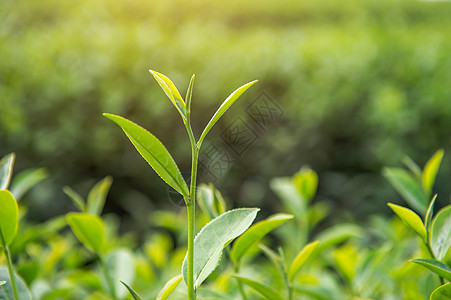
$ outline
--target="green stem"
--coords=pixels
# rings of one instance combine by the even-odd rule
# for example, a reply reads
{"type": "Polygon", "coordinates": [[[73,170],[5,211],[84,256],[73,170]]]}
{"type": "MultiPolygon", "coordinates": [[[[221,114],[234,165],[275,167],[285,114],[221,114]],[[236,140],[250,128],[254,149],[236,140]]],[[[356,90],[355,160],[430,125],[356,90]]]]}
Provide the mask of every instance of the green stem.
{"type": "MultiPolygon", "coordinates": [[[[243,300],[247,300],[242,283],[238,278],[236,278],[239,290],[240,293],[243,300]]],[[[239,262],[237,263],[235,263],[234,268],[235,273],[237,273],[238,275],[240,267],[239,266],[239,262]]]]}
{"type": "Polygon", "coordinates": [[[106,267],[106,265],[101,255],[99,254],[98,253],[97,257],[106,280],[106,282],[108,286],[109,292],[111,296],[114,300],[118,300],[118,298],[116,294],[116,290],[114,285],[113,280],[110,275],[106,267]]]}
{"type": "Polygon", "coordinates": [[[8,245],[6,245],[6,243],[1,229],[0,228],[0,233],[1,241],[5,254],[7,261],[7,266],[10,280],[14,298],[16,300],[20,300],[18,296],[18,291],[16,281],[14,274],[12,261],[11,256],[8,245]]]}
{"type": "MultiPolygon", "coordinates": [[[[431,257],[435,260],[437,260],[437,259],[434,254],[429,243],[430,242],[425,241],[424,242],[429,253],[431,257]]],[[[438,275],[439,277],[440,283],[442,286],[445,282],[444,283],[444,278],[442,276],[438,275]]]]}

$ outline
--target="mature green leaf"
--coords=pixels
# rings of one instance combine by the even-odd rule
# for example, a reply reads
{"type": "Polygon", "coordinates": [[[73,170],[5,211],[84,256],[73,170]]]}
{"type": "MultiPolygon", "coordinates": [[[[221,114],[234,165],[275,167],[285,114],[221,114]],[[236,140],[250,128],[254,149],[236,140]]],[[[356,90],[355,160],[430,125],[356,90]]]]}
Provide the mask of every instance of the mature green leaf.
{"type": "Polygon", "coordinates": [[[189,197],[189,190],[182,176],[178,167],[172,157],[162,143],[152,134],[140,126],[120,116],[109,114],[103,114],[107,117],[112,120],[120,126],[141,155],[165,182],[185,197],[189,197]]]}
{"type": "Polygon", "coordinates": [[[75,191],[71,188],[67,186],[66,185],[63,189],[63,191],[72,201],[77,208],[80,209],[81,212],[87,212],[86,205],[82,197],[75,191]]]}
{"type": "Polygon", "coordinates": [[[105,236],[104,225],[102,219],[98,216],[85,213],[76,213],[68,213],[66,216],[67,221],[78,240],[82,243],[88,248],[92,250],[97,253],[101,252],[104,245],[105,240],[105,236]]]}
{"type": "Polygon", "coordinates": [[[46,169],[42,168],[37,169],[30,169],[23,171],[16,175],[12,181],[10,190],[13,195],[18,202],[30,189],[43,180],[48,177],[48,173],[46,169]]]}
{"type": "Polygon", "coordinates": [[[205,137],[214,125],[219,119],[230,107],[246,90],[258,81],[259,80],[255,80],[253,81],[248,83],[240,87],[230,94],[224,101],[220,106],[208,123],[201,135],[199,139],[198,145],[200,145],[204,139],[205,137]]]}
{"type": "Polygon", "coordinates": [[[424,221],[426,230],[430,235],[430,228],[433,215],[433,213],[435,202],[437,198],[437,194],[435,194],[432,199],[428,207],[424,221]]]}
{"type": "Polygon", "coordinates": [[[430,297],[430,300],[451,300],[451,283],[449,282],[441,286],[434,290],[430,297]]]}
{"type": "Polygon", "coordinates": [[[315,241],[306,245],[298,254],[293,261],[289,267],[288,272],[288,277],[290,281],[293,281],[296,276],[302,267],[306,262],[308,259],[312,254],[320,242],[321,241],[315,241]]]}
{"type": "Polygon", "coordinates": [[[120,281],[127,289],[132,297],[133,297],[134,300],[141,300],[140,296],[130,287],[124,282],[122,281],[120,281]]]}
{"type": "Polygon", "coordinates": [[[265,220],[261,221],[257,223],[252,226],[238,238],[234,243],[232,249],[230,253],[230,257],[235,263],[239,262],[240,258],[245,254],[248,249],[257,243],[267,234],[276,228],[294,217],[293,215],[283,214],[276,214],[269,217],[265,220]]]}
{"type": "Polygon", "coordinates": [[[148,70],[153,76],[156,80],[165,93],[172,102],[181,115],[184,121],[186,121],[186,115],[187,111],[186,109],[186,105],[181,96],[179,92],[171,80],[166,76],[162,74],[152,70],[148,70]]]}
{"type": "Polygon", "coordinates": [[[432,249],[434,254],[438,260],[442,260],[446,255],[450,249],[451,245],[451,205],[448,205],[439,211],[434,219],[432,223],[431,230],[430,241],[432,249]]]}
{"type": "Polygon", "coordinates": [[[157,300],[163,300],[167,299],[169,295],[173,292],[178,285],[182,279],[182,275],[181,274],[179,275],[174,277],[167,282],[163,288],[159,293],[157,297],[157,300]]]}
{"type": "Polygon", "coordinates": [[[133,256],[129,249],[118,249],[114,251],[107,254],[104,259],[106,269],[111,279],[113,280],[115,288],[115,294],[122,298],[126,297],[126,292],[121,285],[117,284],[119,280],[126,282],[132,282],[135,277],[135,268],[133,256]]]}
{"type": "MultiPolygon", "coordinates": [[[[16,201],[11,193],[7,190],[0,190],[0,231],[1,229],[0,236],[2,233],[4,242],[8,245],[13,241],[17,232],[18,224],[18,206],[16,201]]],[[[0,242],[2,241],[0,237],[0,242]]]]}
{"type": "Polygon", "coordinates": [[[195,74],[193,74],[190,80],[190,81],[186,94],[185,98],[186,102],[186,106],[187,112],[190,112],[191,110],[191,105],[192,95],[194,83],[195,78],[195,74]]]}
{"type": "MultiPolygon", "coordinates": [[[[201,229],[194,241],[194,287],[198,288],[205,279],[212,273],[219,263],[223,249],[234,239],[243,233],[251,224],[255,218],[259,209],[257,208],[243,208],[228,211],[219,216],[211,221],[201,229]]],[[[182,268],[182,274],[185,282],[188,281],[187,255],[185,257],[182,268]]]]}
{"type": "Polygon", "coordinates": [[[318,184],[318,178],[317,173],[313,170],[304,166],[302,169],[293,176],[293,180],[294,184],[300,193],[306,201],[311,201],[313,198],[315,196],[318,184]]]}
{"type": "Polygon", "coordinates": [[[422,187],[416,179],[410,173],[403,169],[399,168],[387,168],[389,167],[383,169],[383,175],[406,201],[411,207],[423,214],[426,212],[428,204],[428,198],[424,192],[422,187]]]}
{"type": "Polygon", "coordinates": [[[283,298],[275,291],[271,288],[258,282],[251,279],[239,276],[234,275],[234,277],[249,286],[256,291],[262,295],[267,299],[272,300],[282,300],[285,298],[283,298]]]}
{"type": "Polygon", "coordinates": [[[103,210],[107,195],[112,183],[112,176],[107,176],[96,184],[90,191],[88,195],[87,202],[87,212],[94,215],[101,215],[102,210],[103,210]]]}
{"type": "Polygon", "coordinates": [[[428,269],[451,282],[451,270],[448,265],[443,262],[437,260],[431,259],[424,259],[420,258],[418,259],[411,259],[410,262],[413,262],[423,266],[424,267],[428,269]]]}
{"type": "MultiPolygon", "coordinates": [[[[6,299],[4,300],[14,299],[14,297],[11,284],[10,285],[10,280],[8,271],[6,267],[0,267],[0,281],[4,282],[7,282],[2,285],[0,285],[0,299],[6,299]]],[[[21,277],[16,274],[14,274],[15,279],[18,293],[18,296],[20,300],[32,300],[31,295],[26,285],[22,279],[21,277]]]]}
{"type": "Polygon", "coordinates": [[[422,176],[422,181],[423,187],[427,193],[429,196],[430,194],[432,189],[436,178],[437,173],[439,169],[442,159],[444,155],[444,150],[440,149],[432,156],[426,164],[423,171],[422,176]]]}
{"type": "Polygon", "coordinates": [[[15,155],[14,153],[10,153],[2,158],[0,161],[0,190],[7,190],[12,176],[13,167],[15,159],[15,155]]]}
{"type": "Polygon", "coordinates": [[[426,230],[421,219],[416,213],[409,209],[395,204],[389,203],[388,204],[388,205],[398,216],[403,222],[404,223],[413,230],[424,240],[426,240],[427,236],[426,230]]]}

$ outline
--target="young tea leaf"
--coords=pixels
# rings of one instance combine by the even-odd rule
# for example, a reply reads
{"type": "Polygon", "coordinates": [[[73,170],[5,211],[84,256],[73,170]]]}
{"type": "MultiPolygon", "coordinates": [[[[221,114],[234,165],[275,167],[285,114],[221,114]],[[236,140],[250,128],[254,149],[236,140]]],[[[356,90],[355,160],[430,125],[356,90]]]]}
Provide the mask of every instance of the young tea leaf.
{"type": "Polygon", "coordinates": [[[271,288],[256,281],[243,277],[234,275],[235,279],[236,278],[250,287],[262,295],[267,299],[272,300],[282,300],[285,298],[283,298],[275,291],[271,288]]]}
{"type": "Polygon", "coordinates": [[[190,80],[190,81],[186,94],[185,98],[186,102],[186,105],[187,113],[190,113],[191,109],[191,104],[193,88],[195,78],[195,74],[193,74],[190,80]]]}
{"type": "Polygon", "coordinates": [[[48,172],[43,167],[38,169],[29,169],[21,172],[15,176],[11,183],[10,191],[18,202],[30,189],[43,180],[48,177],[48,172]]]}
{"type": "Polygon", "coordinates": [[[185,122],[186,120],[187,112],[186,105],[181,96],[179,92],[171,80],[166,76],[162,74],[152,70],[148,70],[153,76],[168,97],[179,112],[185,122]]]}
{"type": "Polygon", "coordinates": [[[66,219],[73,232],[79,241],[86,247],[92,250],[97,253],[101,252],[104,245],[105,240],[105,236],[104,225],[102,219],[98,216],[85,213],[69,213],[66,215],[66,219]]]}
{"type": "Polygon", "coordinates": [[[267,234],[276,228],[294,217],[293,215],[283,214],[275,214],[264,220],[257,223],[252,226],[237,239],[234,243],[232,249],[230,253],[230,257],[233,262],[237,263],[240,259],[246,252],[250,248],[257,243],[267,234]]]}
{"type": "Polygon", "coordinates": [[[419,258],[421,259],[411,259],[410,262],[413,262],[418,264],[428,269],[451,282],[451,270],[448,266],[448,265],[443,262],[437,260],[431,259],[423,259],[419,258]]]}
{"type": "Polygon", "coordinates": [[[255,80],[253,81],[248,83],[240,87],[230,94],[224,101],[220,106],[208,123],[201,135],[199,139],[198,144],[199,145],[201,144],[205,137],[214,125],[219,119],[230,107],[246,90],[258,81],[259,80],[255,80]]]}
{"type": "Polygon", "coordinates": [[[112,183],[112,176],[107,176],[96,184],[90,191],[88,195],[87,202],[87,212],[94,215],[100,215],[103,209],[107,195],[112,183]]]}
{"type": "MultiPolygon", "coordinates": [[[[258,208],[244,208],[231,210],[226,212],[214,219],[202,228],[195,238],[194,243],[194,287],[198,288],[201,284],[215,269],[219,263],[224,248],[234,239],[240,235],[251,225],[259,210],[258,208]]],[[[182,268],[183,281],[188,282],[188,267],[187,256],[185,256],[182,268]]]]}
{"type": "Polygon", "coordinates": [[[141,300],[140,296],[130,287],[124,282],[122,281],[120,281],[127,289],[132,297],[133,297],[134,300],[141,300]]]}
{"type": "Polygon", "coordinates": [[[288,270],[288,277],[290,281],[293,281],[297,274],[300,270],[301,268],[312,254],[320,242],[321,241],[315,241],[306,245],[298,254],[291,264],[288,270]]]}
{"type": "Polygon", "coordinates": [[[383,168],[383,175],[406,201],[411,207],[423,214],[426,212],[428,203],[428,198],[424,192],[422,187],[412,175],[405,170],[400,168],[383,168]]]}
{"type": "Polygon", "coordinates": [[[434,219],[432,223],[431,230],[430,241],[432,250],[434,254],[438,260],[442,260],[446,255],[450,249],[451,245],[451,205],[448,205],[439,211],[434,219]]]}
{"type": "Polygon", "coordinates": [[[433,213],[435,202],[437,198],[437,194],[435,194],[430,203],[427,210],[424,222],[426,230],[428,233],[429,235],[431,223],[433,215],[433,213]]]}
{"type": "Polygon", "coordinates": [[[395,204],[389,203],[388,204],[388,205],[398,216],[403,222],[404,223],[413,230],[424,240],[426,240],[427,236],[426,230],[421,219],[416,213],[409,209],[395,204]]]}
{"type": "MultiPolygon", "coordinates": [[[[11,244],[15,237],[17,232],[18,224],[18,206],[16,201],[11,193],[7,190],[0,190],[0,231],[1,229],[0,235],[3,235],[3,239],[6,245],[11,244]]],[[[0,238],[0,243],[2,240],[0,238]]]]}
{"type": "Polygon", "coordinates": [[[10,153],[2,158],[0,161],[0,190],[7,190],[11,179],[13,167],[15,159],[15,155],[14,153],[10,153]]]}
{"type": "Polygon", "coordinates": [[[436,178],[437,173],[439,169],[442,159],[444,155],[444,150],[440,149],[432,156],[426,164],[423,171],[422,176],[422,181],[423,187],[427,193],[429,196],[430,194],[436,178]]]}
{"type": "Polygon", "coordinates": [[[82,197],[75,191],[71,188],[67,186],[66,185],[63,189],[63,191],[72,201],[77,208],[80,209],[81,212],[86,212],[86,206],[84,201],[82,197]]]}
{"type": "Polygon", "coordinates": [[[162,143],[152,134],[140,126],[120,116],[109,114],[104,114],[105,116],[113,121],[120,126],[137,150],[161,178],[169,185],[185,197],[189,196],[188,188],[182,176],[178,167],[172,157],[162,143]]]}
{"type": "Polygon", "coordinates": [[[174,277],[167,282],[163,288],[159,293],[156,299],[159,300],[163,300],[167,299],[169,295],[173,292],[178,285],[182,279],[182,275],[179,275],[174,277]]]}
{"type": "Polygon", "coordinates": [[[294,184],[302,196],[307,202],[311,201],[316,193],[317,188],[318,184],[318,176],[316,172],[309,168],[304,167],[293,176],[293,180],[294,184]]]}
{"type": "Polygon", "coordinates": [[[430,300],[451,300],[451,283],[449,282],[441,286],[434,290],[430,297],[430,300]]]}
{"type": "MultiPolygon", "coordinates": [[[[11,300],[9,299],[14,299],[14,296],[9,275],[7,267],[0,267],[0,282],[7,282],[2,285],[0,283],[0,299],[11,300]]],[[[19,300],[32,300],[31,294],[22,278],[16,274],[14,274],[18,295],[19,300]]]]}

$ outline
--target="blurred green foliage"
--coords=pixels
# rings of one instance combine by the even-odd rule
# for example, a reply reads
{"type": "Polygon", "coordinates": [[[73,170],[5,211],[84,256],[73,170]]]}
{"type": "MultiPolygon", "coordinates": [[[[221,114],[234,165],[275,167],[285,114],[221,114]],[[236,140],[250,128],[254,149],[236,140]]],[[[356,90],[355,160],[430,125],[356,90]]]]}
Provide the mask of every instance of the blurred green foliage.
{"type": "MultiPolygon", "coordinates": [[[[82,0],[75,3],[49,0],[43,2],[3,0],[0,5],[0,150],[3,155],[14,150],[19,158],[17,169],[46,166],[54,178],[33,191],[37,203],[29,209],[48,218],[50,199],[54,209],[64,212],[69,204],[60,187],[68,184],[82,191],[107,174],[115,178],[113,197],[116,208],[139,219],[150,205],[148,199],[168,203],[165,187],[141,160],[120,132],[100,116],[104,112],[120,114],[152,130],[166,145],[182,168],[189,170],[190,156],[184,151],[186,138],[176,112],[147,71],[150,67],[168,74],[181,89],[187,86],[190,74],[196,73],[197,83],[193,97],[197,134],[230,90],[254,78],[259,78],[258,88],[250,92],[239,106],[233,109],[208,139],[213,140],[263,91],[282,108],[284,115],[265,132],[234,164],[229,174],[216,183],[230,199],[249,205],[258,205],[275,197],[268,188],[269,177],[295,173],[302,164],[308,163],[322,174],[318,197],[334,199],[336,205],[346,210],[362,203],[354,212],[363,215],[376,209],[385,209],[385,196],[394,196],[395,192],[377,175],[383,165],[394,165],[404,153],[421,163],[438,147],[449,148],[451,121],[451,17],[451,3],[411,1],[237,1],[144,1],[82,0]]],[[[451,180],[451,171],[448,167],[438,179],[443,182],[451,180]]]]}

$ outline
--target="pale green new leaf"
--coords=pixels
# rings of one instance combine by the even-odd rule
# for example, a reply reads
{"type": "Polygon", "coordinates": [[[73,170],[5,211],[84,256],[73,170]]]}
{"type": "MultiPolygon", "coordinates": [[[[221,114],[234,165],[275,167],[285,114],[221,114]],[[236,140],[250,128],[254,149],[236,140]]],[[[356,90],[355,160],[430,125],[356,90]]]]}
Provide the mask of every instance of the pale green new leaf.
{"type": "Polygon", "coordinates": [[[133,282],[135,275],[135,267],[133,255],[130,250],[124,248],[120,249],[117,249],[109,253],[103,258],[106,271],[114,283],[115,293],[121,299],[126,297],[127,291],[119,284],[118,280],[126,282],[133,282]]]}
{"type": "Polygon", "coordinates": [[[80,209],[81,212],[87,212],[85,203],[82,197],[75,191],[71,188],[67,186],[66,185],[63,189],[63,191],[72,201],[77,208],[80,209]]]}
{"type": "Polygon", "coordinates": [[[97,253],[101,252],[105,242],[105,234],[104,225],[102,219],[98,216],[85,213],[69,213],[66,215],[66,219],[73,232],[80,242],[86,247],[92,250],[97,253]]]}
{"type": "Polygon", "coordinates": [[[13,167],[15,159],[15,155],[14,153],[10,153],[2,158],[0,161],[0,190],[7,190],[11,179],[13,167]]]}
{"type": "Polygon", "coordinates": [[[431,223],[433,215],[433,213],[435,202],[437,198],[437,194],[435,194],[430,203],[427,210],[424,222],[426,230],[428,233],[429,235],[431,223]]]}
{"type": "Polygon", "coordinates": [[[5,284],[7,282],[5,281],[0,281],[0,286],[5,284]]]}
{"type": "Polygon", "coordinates": [[[443,262],[437,260],[431,259],[424,259],[418,258],[420,259],[411,259],[410,262],[413,262],[423,266],[424,267],[428,269],[451,282],[451,270],[448,266],[448,265],[443,262]]]}
{"type": "Polygon", "coordinates": [[[430,297],[430,300],[451,300],[451,283],[447,283],[441,286],[434,290],[430,297]]]}
{"type": "Polygon", "coordinates": [[[430,194],[436,178],[437,173],[439,169],[442,159],[444,155],[444,150],[440,149],[432,156],[426,164],[423,171],[422,176],[422,181],[423,187],[427,193],[428,194],[430,194]]]}
{"type": "MultiPolygon", "coordinates": [[[[0,282],[7,282],[2,285],[0,283],[0,299],[10,300],[14,299],[11,283],[7,267],[0,267],[0,282]]],[[[18,275],[14,274],[15,279],[17,288],[18,296],[19,300],[32,300],[31,294],[26,285],[23,279],[18,275]]]]}
{"type": "Polygon", "coordinates": [[[162,143],[153,135],[145,129],[138,125],[120,116],[109,114],[103,114],[120,126],[137,150],[161,178],[169,185],[185,197],[189,196],[188,188],[182,176],[178,167],[172,157],[162,143]]]}
{"type": "Polygon", "coordinates": [[[169,295],[173,292],[178,285],[182,279],[182,275],[181,274],[179,275],[174,277],[167,282],[163,288],[159,293],[156,299],[159,300],[163,300],[167,299],[169,295]]]}
{"type": "MultiPolygon", "coordinates": [[[[18,207],[17,202],[14,198],[12,194],[7,190],[0,190],[0,228],[2,236],[3,234],[3,239],[6,245],[9,245],[14,239],[16,235],[18,226],[18,207]]],[[[0,242],[2,241],[0,237],[0,242]]]]}
{"type": "Polygon", "coordinates": [[[255,80],[253,81],[248,83],[240,87],[230,94],[224,101],[220,106],[208,123],[201,135],[199,139],[198,144],[199,145],[201,144],[205,137],[214,125],[219,119],[230,107],[245,91],[255,83],[259,80],[255,80]]]}
{"type": "Polygon", "coordinates": [[[276,228],[294,217],[293,215],[283,214],[282,213],[273,215],[264,220],[257,223],[252,226],[237,239],[234,243],[232,249],[230,253],[230,257],[233,262],[237,263],[240,259],[246,252],[250,248],[257,243],[267,234],[276,228]]]}
{"type": "Polygon", "coordinates": [[[398,216],[403,222],[404,223],[413,230],[424,240],[426,240],[427,236],[426,230],[421,219],[416,213],[409,209],[395,204],[389,203],[388,204],[388,205],[398,216]]]}
{"type": "MultiPolygon", "coordinates": [[[[259,210],[258,208],[243,208],[228,211],[214,219],[204,226],[197,235],[194,241],[194,287],[198,288],[201,284],[216,268],[220,261],[223,249],[234,239],[240,235],[251,225],[259,210]]],[[[182,268],[182,275],[186,284],[188,280],[188,268],[187,255],[185,257],[182,268]]]]}
{"type": "Polygon", "coordinates": [[[29,169],[21,172],[14,177],[11,183],[10,191],[14,196],[17,201],[20,201],[24,194],[37,184],[43,180],[48,177],[48,173],[46,169],[42,168],[37,169],[29,169]]]}
{"type": "Polygon", "coordinates": [[[112,183],[112,176],[107,176],[96,184],[90,191],[88,195],[87,202],[87,212],[94,215],[100,215],[104,207],[107,195],[112,183]]]}
{"type": "Polygon", "coordinates": [[[188,114],[191,110],[191,104],[193,89],[195,77],[195,74],[193,74],[190,80],[190,81],[186,94],[185,98],[186,102],[186,107],[188,114]]]}
{"type": "Polygon", "coordinates": [[[306,262],[308,259],[312,254],[320,242],[321,241],[315,241],[306,245],[298,254],[293,261],[289,267],[288,272],[288,277],[290,281],[293,281],[296,276],[302,267],[306,262]]]}
{"type": "Polygon", "coordinates": [[[451,205],[448,205],[439,211],[434,219],[432,223],[431,229],[430,242],[432,250],[434,254],[438,260],[442,260],[446,255],[450,249],[451,245],[451,205]]]}
{"type": "Polygon", "coordinates": [[[186,116],[187,111],[186,109],[186,105],[181,96],[179,92],[171,80],[166,76],[158,72],[152,70],[148,70],[154,77],[160,86],[168,97],[179,112],[185,122],[187,114],[186,116]]]}
{"type": "Polygon", "coordinates": [[[271,288],[258,282],[251,279],[239,276],[234,275],[235,279],[236,278],[250,287],[262,295],[267,299],[272,300],[283,300],[283,298],[275,291],[271,288]]]}
{"type": "Polygon", "coordinates": [[[293,180],[294,184],[302,196],[306,201],[311,201],[313,198],[315,196],[318,184],[318,177],[317,173],[313,170],[304,166],[302,169],[293,176],[293,180]]]}
{"type": "Polygon", "coordinates": [[[384,168],[382,172],[384,176],[412,208],[418,211],[422,214],[426,212],[428,204],[429,199],[424,192],[422,187],[418,181],[410,173],[403,169],[399,168],[384,168]]]}
{"type": "Polygon", "coordinates": [[[130,287],[124,282],[122,281],[120,281],[127,289],[132,297],[133,297],[134,300],[141,300],[140,296],[130,287]]]}

